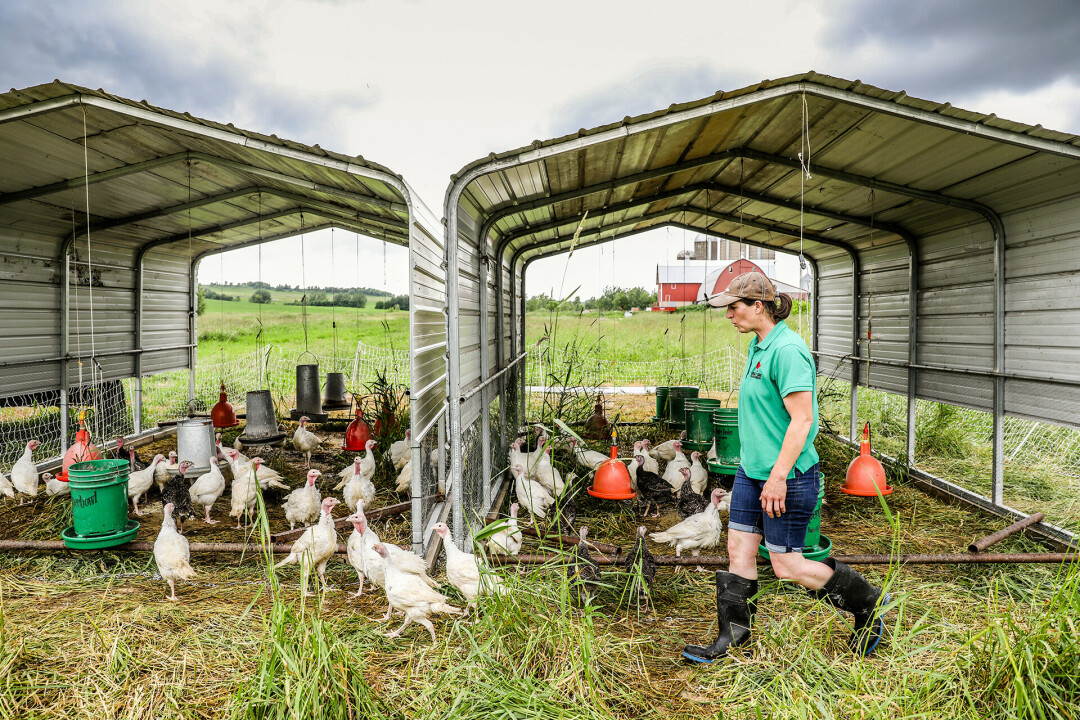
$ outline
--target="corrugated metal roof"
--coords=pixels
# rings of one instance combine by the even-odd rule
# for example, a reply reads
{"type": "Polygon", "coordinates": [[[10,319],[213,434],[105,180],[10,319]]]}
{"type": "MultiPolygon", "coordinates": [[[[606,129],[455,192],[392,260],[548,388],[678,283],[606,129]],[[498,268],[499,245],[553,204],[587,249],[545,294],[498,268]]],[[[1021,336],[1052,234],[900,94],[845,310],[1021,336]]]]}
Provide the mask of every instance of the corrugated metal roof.
{"type": "Polygon", "coordinates": [[[0,293],[0,313],[38,306],[59,318],[63,305],[62,259],[70,252],[72,285],[67,350],[58,323],[38,323],[31,339],[25,326],[0,327],[0,337],[14,339],[23,357],[44,362],[45,379],[9,365],[0,368],[0,392],[8,394],[54,386],[61,381],[59,356],[88,351],[119,353],[102,362],[106,378],[130,376],[139,351],[154,370],[186,365],[194,260],[211,253],[335,226],[407,246],[412,218],[432,236],[439,234],[438,223],[399,176],[370,161],[196,117],[58,81],[0,95],[0,241],[9,271],[22,278],[18,292],[0,293]],[[140,339],[131,320],[141,301],[145,303],[140,339]],[[92,281],[96,303],[78,289],[92,281]],[[139,266],[146,285],[139,294],[139,266]],[[96,342],[90,338],[90,327],[96,327],[96,342]]]}
{"type": "MultiPolygon", "coordinates": [[[[761,83],[488,156],[462,168],[446,193],[449,236],[458,238],[461,253],[449,253],[448,278],[465,271],[463,257],[481,247],[511,267],[496,277],[498,288],[510,287],[512,303],[522,268],[534,259],[669,225],[804,255],[817,267],[820,348],[843,354],[916,360],[921,364],[1022,374],[1072,382],[1080,380],[1080,366],[1061,364],[1052,341],[1010,336],[1005,319],[1040,301],[1038,279],[1053,266],[1063,267],[1070,290],[1054,298],[1055,313],[1080,337],[1080,288],[1080,270],[1073,268],[1075,238],[1080,236],[1080,138],[866,85],[813,72],[761,83]],[[1013,259],[1030,269],[1022,281],[1011,269],[1013,259]],[[540,181],[528,186],[509,182],[523,173],[540,181]],[[1019,343],[1032,341],[1021,371],[1019,343]],[[480,231],[465,229],[459,219],[467,215],[480,231]],[[872,310],[874,332],[866,340],[872,310]]],[[[985,392],[970,394],[961,383],[919,382],[920,396],[988,408],[985,392]]],[[[1003,394],[1007,413],[1044,417],[1049,413],[1016,394],[1003,394]]],[[[495,291],[488,306],[500,305],[503,327],[511,327],[510,305],[495,291]]],[[[892,385],[906,381],[906,370],[877,373],[892,385]]],[[[1080,424],[1079,414],[1050,420],[1080,424]]],[[[513,332],[509,357],[521,347],[513,332]]],[[[460,344],[476,342],[462,330],[460,344]]]]}

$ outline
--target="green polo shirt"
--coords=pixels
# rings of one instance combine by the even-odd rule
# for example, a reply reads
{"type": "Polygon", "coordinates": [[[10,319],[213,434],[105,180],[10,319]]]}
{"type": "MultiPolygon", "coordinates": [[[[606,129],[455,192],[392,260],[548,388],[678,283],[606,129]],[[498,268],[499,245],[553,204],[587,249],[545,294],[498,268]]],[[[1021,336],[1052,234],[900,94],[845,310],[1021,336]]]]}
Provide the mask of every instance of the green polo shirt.
{"type": "Polygon", "coordinates": [[[747,364],[742,378],[738,403],[738,417],[740,440],[740,461],[747,476],[761,481],[768,478],[778,457],[791,419],[782,399],[792,392],[808,391],[812,393],[813,424],[789,478],[794,477],[794,469],[804,472],[818,462],[819,458],[814,446],[814,441],[818,432],[818,408],[816,392],[816,367],[812,356],[804,340],[781,320],[761,342],[755,335],[749,344],[747,364]]]}

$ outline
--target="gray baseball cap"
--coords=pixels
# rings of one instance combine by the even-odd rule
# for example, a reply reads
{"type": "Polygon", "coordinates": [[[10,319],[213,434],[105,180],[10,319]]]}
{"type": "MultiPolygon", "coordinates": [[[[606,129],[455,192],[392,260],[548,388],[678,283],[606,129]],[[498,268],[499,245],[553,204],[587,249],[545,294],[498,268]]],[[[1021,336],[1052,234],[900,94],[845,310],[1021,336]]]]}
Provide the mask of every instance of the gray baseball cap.
{"type": "Polygon", "coordinates": [[[722,308],[727,306],[738,300],[759,300],[767,302],[774,301],[776,296],[773,284],[765,275],[756,271],[751,271],[737,276],[733,278],[724,292],[706,298],[707,304],[713,307],[722,308]]]}

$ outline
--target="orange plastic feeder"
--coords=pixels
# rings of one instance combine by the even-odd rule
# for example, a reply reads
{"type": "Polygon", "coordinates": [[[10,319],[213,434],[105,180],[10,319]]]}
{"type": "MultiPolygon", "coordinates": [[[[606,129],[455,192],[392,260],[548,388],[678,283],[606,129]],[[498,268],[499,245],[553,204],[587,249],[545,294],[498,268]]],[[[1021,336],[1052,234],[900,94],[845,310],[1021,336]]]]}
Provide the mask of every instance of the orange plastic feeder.
{"type": "Polygon", "coordinates": [[[587,489],[588,494],[602,499],[623,500],[636,498],[636,494],[632,488],[630,475],[627,466],[617,459],[617,433],[613,426],[611,435],[612,441],[609,459],[600,464],[595,471],[593,486],[587,489]]]}
{"type": "Polygon", "coordinates": [[[343,450],[358,452],[365,451],[367,440],[374,439],[370,428],[361,415],[361,409],[357,408],[355,412],[355,418],[349,425],[346,430],[343,450]]]}
{"type": "Polygon", "coordinates": [[[68,469],[72,464],[94,460],[101,460],[103,456],[98,448],[90,442],[90,436],[89,431],[85,429],[85,411],[78,416],[79,428],[76,434],[76,441],[68,449],[64,456],[61,472],[56,475],[56,479],[64,482],[68,482],[68,469]]]}
{"type": "Polygon", "coordinates": [[[841,492],[851,495],[865,497],[872,497],[889,495],[893,492],[893,488],[888,486],[885,471],[881,463],[871,455],[870,446],[869,422],[864,425],[864,432],[860,447],[860,455],[851,462],[847,470],[845,484],[840,487],[841,492]]]}
{"type": "Polygon", "coordinates": [[[222,382],[219,402],[212,408],[211,417],[213,426],[217,428],[225,428],[237,426],[239,422],[236,416],[232,404],[228,402],[226,391],[224,384],[222,382]]]}

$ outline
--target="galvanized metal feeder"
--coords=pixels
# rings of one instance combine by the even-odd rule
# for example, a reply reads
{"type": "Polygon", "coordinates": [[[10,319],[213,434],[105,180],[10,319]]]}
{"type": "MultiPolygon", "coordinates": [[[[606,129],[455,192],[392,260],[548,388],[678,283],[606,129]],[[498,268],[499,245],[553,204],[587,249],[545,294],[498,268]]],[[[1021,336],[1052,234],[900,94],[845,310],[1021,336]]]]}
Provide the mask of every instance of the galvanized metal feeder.
{"type": "Polygon", "coordinates": [[[325,423],[329,416],[323,410],[319,378],[319,366],[315,364],[302,364],[296,366],[296,407],[290,410],[290,418],[295,421],[299,421],[300,417],[306,416],[311,423],[325,423]]]}
{"type": "Polygon", "coordinates": [[[249,391],[246,396],[246,419],[245,432],[238,437],[239,443],[245,447],[264,445],[271,445],[282,441],[287,437],[285,433],[279,430],[273,400],[269,390],[249,391]]]}
{"type": "MultiPolygon", "coordinates": [[[[211,458],[215,458],[217,454],[215,433],[213,421],[208,417],[193,417],[177,421],[177,444],[178,466],[185,461],[190,461],[192,465],[188,472],[189,479],[194,479],[209,471],[211,458]]],[[[170,474],[176,474],[177,470],[170,470],[170,474]]]]}
{"type": "Polygon", "coordinates": [[[351,408],[351,403],[346,396],[346,386],[344,373],[336,372],[329,372],[326,377],[325,397],[322,402],[322,409],[326,411],[332,411],[347,410],[351,408]]]}

